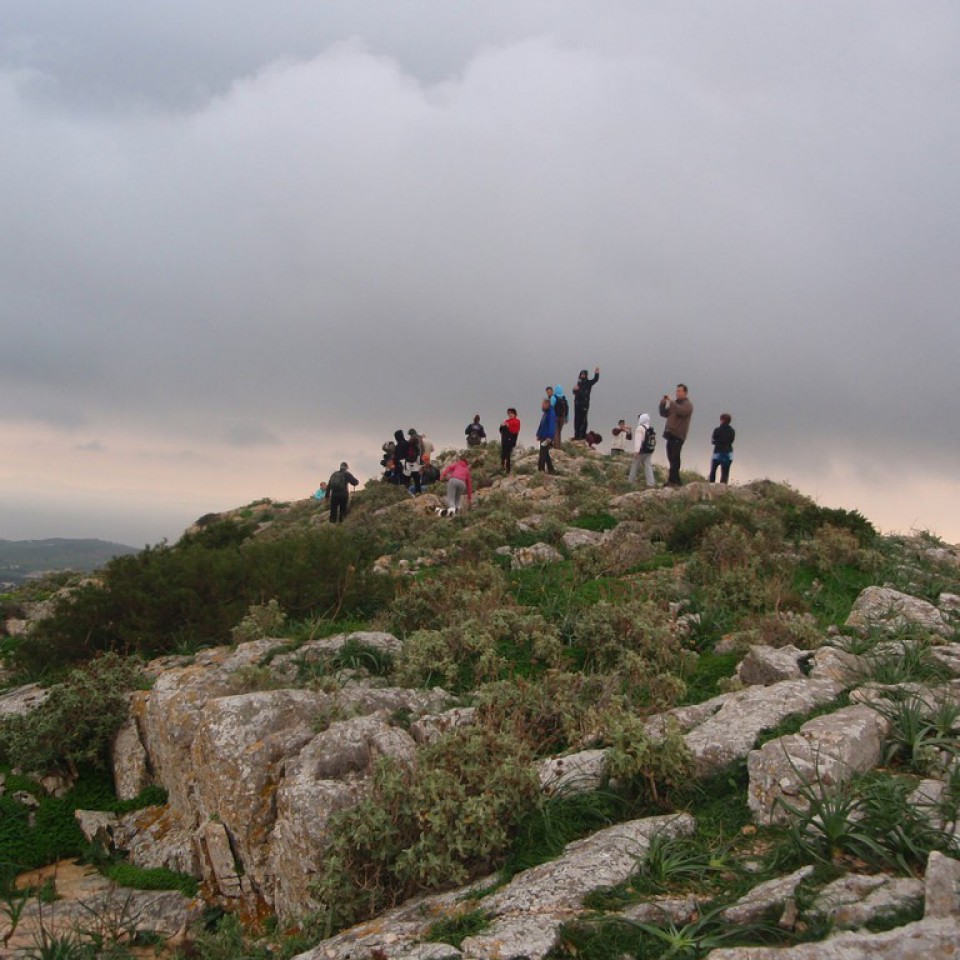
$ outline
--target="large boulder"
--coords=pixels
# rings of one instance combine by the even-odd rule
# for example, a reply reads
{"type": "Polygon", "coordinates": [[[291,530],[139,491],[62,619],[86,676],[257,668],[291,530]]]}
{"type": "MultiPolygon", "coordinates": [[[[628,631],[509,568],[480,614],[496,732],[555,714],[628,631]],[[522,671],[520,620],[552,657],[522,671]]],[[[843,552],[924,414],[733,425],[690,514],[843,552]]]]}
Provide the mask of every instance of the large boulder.
{"type": "Polygon", "coordinates": [[[32,683],[15,688],[0,695],[0,719],[7,717],[23,716],[35,709],[46,700],[49,694],[47,690],[36,683],[32,683]]]}
{"type": "Polygon", "coordinates": [[[287,762],[274,800],[276,815],[268,852],[271,882],[268,897],[281,917],[295,917],[318,907],[309,890],[309,881],[318,872],[329,837],[329,819],[335,812],[355,804],[364,796],[374,764],[381,758],[389,757],[407,766],[414,765],[416,746],[409,734],[374,717],[359,717],[332,724],[327,730],[311,739],[298,754],[287,762]]]}
{"type": "Polygon", "coordinates": [[[917,627],[942,636],[951,636],[952,630],[939,609],[930,603],[888,587],[871,586],[864,589],[856,600],[846,621],[847,625],[867,629],[876,629],[894,633],[910,627],[917,627]]]}
{"type": "MultiPolygon", "coordinates": [[[[195,786],[191,799],[198,827],[214,819],[226,834],[228,850],[236,857],[251,885],[258,890],[265,885],[265,865],[269,855],[269,836],[273,827],[275,794],[281,775],[281,763],[296,754],[314,737],[313,721],[330,703],[330,694],[301,690],[274,690],[216,698],[204,705],[190,753],[191,774],[195,786]]],[[[203,846],[208,834],[201,834],[203,846]]]]}
{"type": "Polygon", "coordinates": [[[776,648],[764,645],[753,645],[737,668],[737,675],[744,685],[759,685],[764,686],[784,680],[802,679],[804,675],[800,665],[811,657],[810,653],[802,651],[791,645],[776,648]]]}
{"type": "Polygon", "coordinates": [[[866,772],[879,763],[883,742],[890,725],[876,710],[864,705],[856,705],[810,720],[801,727],[799,733],[778,738],[751,752],[748,757],[748,804],[756,821],[763,824],[788,822],[790,814],[780,801],[786,802],[798,809],[806,808],[805,793],[836,784],[856,773],[866,772]]]}

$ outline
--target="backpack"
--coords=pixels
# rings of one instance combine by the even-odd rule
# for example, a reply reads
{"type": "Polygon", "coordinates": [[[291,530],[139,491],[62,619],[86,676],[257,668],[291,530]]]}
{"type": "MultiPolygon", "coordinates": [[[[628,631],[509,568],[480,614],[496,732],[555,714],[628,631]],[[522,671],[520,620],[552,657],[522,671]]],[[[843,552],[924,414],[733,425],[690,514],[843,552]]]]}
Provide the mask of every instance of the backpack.
{"type": "Polygon", "coordinates": [[[655,429],[651,426],[646,426],[645,433],[640,452],[643,453],[651,453],[655,450],[656,444],[656,434],[655,429]]]}
{"type": "Polygon", "coordinates": [[[336,471],[330,477],[327,488],[331,494],[337,494],[346,493],[348,484],[345,471],[336,471]]]}
{"type": "Polygon", "coordinates": [[[569,413],[569,408],[566,396],[556,397],[556,401],[554,410],[557,417],[567,418],[569,413]]]}

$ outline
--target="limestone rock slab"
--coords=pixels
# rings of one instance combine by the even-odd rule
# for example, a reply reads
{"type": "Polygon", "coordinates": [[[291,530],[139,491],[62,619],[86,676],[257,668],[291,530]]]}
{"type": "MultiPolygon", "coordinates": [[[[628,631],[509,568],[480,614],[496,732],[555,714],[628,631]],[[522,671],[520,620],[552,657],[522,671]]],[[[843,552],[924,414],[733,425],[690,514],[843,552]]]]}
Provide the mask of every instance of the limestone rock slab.
{"type": "Polygon", "coordinates": [[[914,878],[891,877],[885,874],[869,875],[852,874],[838,879],[823,888],[816,899],[811,911],[814,915],[830,919],[837,929],[859,929],[871,922],[896,914],[908,907],[920,905],[924,897],[924,883],[914,878]]]}
{"type": "Polygon", "coordinates": [[[784,680],[794,680],[804,678],[800,663],[811,655],[791,645],[776,648],[764,645],[753,645],[737,668],[737,675],[743,684],[764,686],[784,680]]]}
{"type": "Polygon", "coordinates": [[[764,824],[788,822],[789,814],[778,801],[782,798],[800,810],[806,805],[801,792],[806,788],[815,789],[818,783],[830,785],[871,769],[880,761],[882,744],[889,727],[889,723],[874,710],[864,705],[856,705],[813,719],[802,726],[799,733],[778,738],[751,752],[748,757],[748,804],[757,822],[764,824]]]}
{"type": "Polygon", "coordinates": [[[543,565],[563,561],[563,556],[557,549],[544,542],[539,542],[528,547],[521,547],[514,550],[511,559],[511,564],[514,569],[518,569],[532,566],[543,565]]]}
{"type": "Polygon", "coordinates": [[[333,724],[324,732],[316,736],[295,756],[288,760],[274,799],[276,812],[265,871],[264,893],[282,918],[300,916],[318,907],[309,890],[310,880],[318,873],[329,838],[329,821],[333,814],[359,802],[365,794],[373,766],[381,757],[390,757],[406,765],[414,765],[416,745],[409,734],[374,717],[359,717],[333,724]]]}
{"type": "Polygon", "coordinates": [[[773,728],[788,716],[808,713],[836,698],[843,685],[834,679],[782,681],[765,687],[750,687],[718,699],[719,709],[687,734],[684,739],[692,755],[697,776],[705,776],[722,771],[749,753],[753,747],[759,734],[764,730],[773,728]]]}
{"type": "Polygon", "coordinates": [[[780,911],[793,896],[801,883],[814,872],[813,866],[805,866],[786,876],[772,879],[756,886],[734,904],[724,910],[721,916],[730,923],[741,924],[749,924],[759,921],[775,910],[780,911]]]}
{"type": "Polygon", "coordinates": [[[846,622],[848,626],[860,627],[866,629],[880,629],[890,632],[896,632],[910,626],[916,626],[947,637],[953,632],[938,608],[928,602],[888,587],[871,586],[864,589],[854,603],[846,622]]]}
{"type": "Polygon", "coordinates": [[[606,751],[601,749],[591,749],[563,756],[544,759],[536,765],[542,790],[549,795],[589,792],[600,788],[605,780],[607,771],[606,751]]]}
{"type": "Polygon", "coordinates": [[[820,942],[806,943],[791,947],[738,947],[717,949],[707,954],[707,960],[946,960],[960,956],[960,924],[953,917],[941,919],[926,919],[881,933],[873,934],[861,931],[844,932],[820,942]]]}
{"type": "Polygon", "coordinates": [[[960,861],[937,851],[933,851],[929,853],[924,882],[925,918],[956,918],[960,913],[960,861]]]}

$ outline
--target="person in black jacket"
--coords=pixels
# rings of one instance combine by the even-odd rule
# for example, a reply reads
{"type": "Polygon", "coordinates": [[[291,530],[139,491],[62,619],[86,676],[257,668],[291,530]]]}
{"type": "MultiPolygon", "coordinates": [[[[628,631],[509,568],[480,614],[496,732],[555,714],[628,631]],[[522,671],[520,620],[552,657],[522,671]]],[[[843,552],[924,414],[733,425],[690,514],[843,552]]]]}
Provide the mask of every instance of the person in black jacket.
{"type": "Polygon", "coordinates": [[[733,458],[733,446],[735,438],[735,431],[731,424],[732,418],[730,414],[725,413],[720,416],[721,424],[712,432],[712,442],[714,449],[711,461],[711,469],[708,482],[715,482],[718,465],[720,467],[721,475],[720,482],[724,484],[728,483],[730,468],[733,458]]]}
{"type": "Polygon", "coordinates": [[[350,473],[347,462],[342,462],[339,469],[331,475],[326,487],[326,496],[330,504],[330,522],[335,523],[343,522],[347,514],[349,495],[349,486],[357,487],[359,481],[350,473]]]}
{"type": "Polygon", "coordinates": [[[574,440],[586,440],[588,428],[587,422],[591,391],[598,381],[600,370],[597,366],[593,379],[588,379],[588,371],[584,369],[580,371],[577,383],[573,388],[574,398],[574,440]]]}

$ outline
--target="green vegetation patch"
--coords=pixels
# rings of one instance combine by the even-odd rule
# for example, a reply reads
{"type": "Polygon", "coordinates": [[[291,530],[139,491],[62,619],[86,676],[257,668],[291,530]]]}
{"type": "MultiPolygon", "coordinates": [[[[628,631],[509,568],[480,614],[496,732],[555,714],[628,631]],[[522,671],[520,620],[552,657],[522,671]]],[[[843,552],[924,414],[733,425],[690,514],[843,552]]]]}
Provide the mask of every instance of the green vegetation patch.
{"type": "Polygon", "coordinates": [[[483,910],[475,910],[470,912],[448,917],[436,922],[428,929],[424,938],[426,942],[434,942],[447,943],[459,949],[464,939],[478,934],[489,927],[492,922],[483,910]]]}
{"type": "Polygon", "coordinates": [[[198,880],[193,876],[163,868],[141,868],[128,863],[116,863],[104,867],[101,872],[119,886],[144,890],[176,890],[189,897],[197,896],[198,880]]]}

